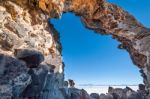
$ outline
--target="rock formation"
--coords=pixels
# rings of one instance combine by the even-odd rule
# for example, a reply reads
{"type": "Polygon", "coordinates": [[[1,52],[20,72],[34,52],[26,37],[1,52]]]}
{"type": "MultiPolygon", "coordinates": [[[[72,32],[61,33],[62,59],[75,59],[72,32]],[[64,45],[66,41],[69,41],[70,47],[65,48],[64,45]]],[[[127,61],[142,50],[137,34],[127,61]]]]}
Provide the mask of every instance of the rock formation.
{"type": "MultiPolygon", "coordinates": [[[[61,46],[59,43],[59,37],[57,32],[54,28],[50,23],[48,23],[49,16],[45,13],[40,10],[36,9],[33,8],[34,4],[34,0],[30,0],[30,2],[28,2],[28,0],[21,1],[23,0],[0,0],[0,70],[0,79],[1,77],[0,84],[0,99],[11,99],[6,97],[13,97],[11,96],[17,97],[20,95],[27,86],[27,85],[31,83],[31,78],[29,74],[28,76],[28,72],[29,68],[27,68],[26,64],[18,59],[22,54],[24,50],[28,49],[33,51],[34,54],[34,50],[38,50],[39,51],[44,55],[45,59],[41,66],[46,65],[50,67],[54,64],[55,68],[54,72],[56,73],[54,79],[56,88],[57,87],[61,87],[63,82],[63,66],[61,56],[61,46]]],[[[36,69],[37,74],[43,71],[44,70],[41,70],[43,67],[36,69]]],[[[26,53],[27,56],[30,53],[26,53]]]]}
{"type": "MultiPolygon", "coordinates": [[[[97,33],[101,34],[110,35],[115,39],[116,39],[122,43],[117,47],[124,49],[128,51],[134,64],[135,64],[142,70],[140,70],[145,86],[145,91],[150,91],[150,49],[149,45],[150,35],[150,30],[138,22],[137,22],[135,18],[127,12],[123,10],[119,7],[113,4],[108,3],[104,0],[0,0],[0,79],[0,99],[10,99],[15,97],[15,99],[19,98],[21,94],[28,85],[32,82],[31,77],[28,73],[29,69],[24,62],[18,59],[18,54],[27,49],[34,51],[38,51],[43,54],[45,59],[42,63],[39,68],[34,68],[37,75],[46,72],[45,69],[54,73],[53,79],[51,87],[55,88],[52,94],[56,92],[60,93],[59,88],[63,88],[64,78],[64,65],[61,58],[61,44],[59,38],[59,34],[50,22],[49,20],[52,18],[61,18],[61,15],[65,12],[72,12],[81,17],[81,20],[84,24],[86,28],[91,29],[97,33]]],[[[75,99],[80,99],[85,96],[88,97],[85,91],[72,88],[72,92],[77,91],[71,95],[75,95],[84,94],[79,97],[75,99]]],[[[51,99],[55,99],[53,96],[51,99]]],[[[86,97],[81,99],[87,99],[86,97]]]]}

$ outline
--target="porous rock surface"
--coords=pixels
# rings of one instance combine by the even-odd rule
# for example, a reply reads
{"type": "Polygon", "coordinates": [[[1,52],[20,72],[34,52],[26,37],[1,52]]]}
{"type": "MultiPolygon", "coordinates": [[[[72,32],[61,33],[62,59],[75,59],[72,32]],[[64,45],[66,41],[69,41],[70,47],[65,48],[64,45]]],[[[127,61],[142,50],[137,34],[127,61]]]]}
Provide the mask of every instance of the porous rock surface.
{"type": "MultiPolygon", "coordinates": [[[[57,31],[55,31],[53,27],[48,21],[49,16],[46,14],[42,13],[42,11],[34,9],[25,4],[29,0],[15,0],[17,1],[11,0],[1,0],[0,3],[0,79],[1,77],[0,84],[0,99],[10,99],[13,97],[11,96],[17,97],[20,95],[27,86],[27,85],[31,83],[31,78],[28,74],[29,67],[28,69],[25,63],[17,59],[22,55],[22,51],[26,49],[33,50],[37,50],[41,52],[44,56],[45,60],[43,64],[48,66],[55,65],[55,73],[57,73],[54,79],[55,82],[56,80],[56,86],[62,86],[63,78],[63,66],[61,56],[61,47],[58,41],[59,37],[57,33],[57,31]]],[[[40,69],[36,70],[37,74],[42,70],[40,69]]]]}
{"type": "MultiPolygon", "coordinates": [[[[94,30],[96,33],[110,35],[115,39],[116,39],[122,43],[118,47],[122,49],[126,49],[129,53],[134,64],[135,64],[142,70],[140,70],[145,86],[146,94],[149,94],[150,88],[150,49],[149,45],[150,37],[150,30],[138,22],[137,22],[135,18],[127,12],[123,10],[119,7],[113,4],[108,3],[104,0],[0,0],[0,79],[0,99],[10,99],[15,97],[15,99],[19,98],[22,93],[25,89],[32,81],[31,77],[28,73],[29,69],[24,62],[20,61],[17,57],[18,53],[25,49],[36,50],[42,53],[45,59],[42,63],[41,67],[35,69],[36,75],[40,77],[40,74],[47,72],[51,68],[55,67],[54,72],[53,83],[50,87],[55,86],[53,93],[60,93],[59,88],[63,88],[64,78],[64,65],[62,61],[61,50],[61,45],[59,41],[59,34],[52,25],[49,20],[52,18],[61,18],[61,15],[65,12],[72,12],[81,17],[81,21],[83,22],[86,28],[94,30]]],[[[68,89],[67,87],[64,92],[72,92],[74,93],[69,95],[75,95],[77,98],[74,99],[88,99],[89,96],[87,94],[84,90],[79,90],[74,88],[68,89]]],[[[104,95],[100,95],[100,97],[107,97],[104,95]]],[[[55,99],[53,96],[49,99],[55,99]]],[[[97,96],[93,94],[92,97],[97,96]]],[[[63,99],[63,97],[59,99],[63,99]]]]}

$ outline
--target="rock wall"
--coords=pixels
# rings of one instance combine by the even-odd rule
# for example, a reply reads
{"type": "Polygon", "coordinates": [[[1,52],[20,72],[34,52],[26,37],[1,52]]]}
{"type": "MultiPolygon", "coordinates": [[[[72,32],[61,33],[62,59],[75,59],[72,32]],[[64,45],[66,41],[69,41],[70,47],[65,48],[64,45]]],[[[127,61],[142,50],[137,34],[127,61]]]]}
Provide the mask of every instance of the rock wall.
{"type": "Polygon", "coordinates": [[[1,99],[5,99],[7,98],[18,97],[32,81],[32,77],[28,73],[29,69],[23,61],[19,60],[19,56],[22,51],[27,50],[38,51],[43,54],[45,59],[38,68],[34,69],[36,75],[40,77],[41,74],[47,72],[54,67],[54,76],[52,80],[53,83],[50,86],[56,91],[53,91],[53,97],[57,91],[58,93],[58,88],[63,87],[64,73],[64,65],[61,58],[61,45],[59,41],[59,34],[50,22],[50,18],[61,18],[61,15],[65,12],[72,12],[81,17],[81,20],[84,24],[86,28],[94,30],[96,33],[108,35],[112,35],[114,39],[116,39],[122,43],[118,47],[122,49],[126,49],[130,54],[131,58],[136,65],[141,69],[140,71],[144,79],[144,82],[146,86],[146,90],[150,90],[150,63],[149,58],[150,46],[149,48],[150,29],[146,28],[141,24],[131,15],[117,6],[109,3],[104,0],[0,0],[0,79],[0,93],[1,99]]]}
{"type": "MultiPolygon", "coordinates": [[[[13,96],[18,97],[23,91],[27,86],[29,84],[32,82],[30,75],[28,74],[29,68],[27,68],[26,64],[18,59],[22,52],[20,51],[23,51],[27,49],[31,50],[35,50],[40,52],[44,55],[45,59],[42,63],[42,65],[48,66],[50,68],[53,64],[55,67],[55,76],[53,79],[55,83],[56,84],[51,86],[62,87],[64,77],[63,70],[63,65],[61,55],[61,46],[59,42],[59,36],[57,32],[54,28],[53,25],[48,22],[49,18],[48,14],[47,14],[36,8],[32,8],[34,3],[30,2],[28,2],[28,0],[21,1],[23,0],[1,0],[0,3],[0,79],[1,77],[0,84],[0,99],[9,99],[13,96]]],[[[40,75],[41,70],[45,66],[40,66],[36,71],[37,75],[40,75]]],[[[55,12],[52,13],[55,14],[55,12]]],[[[45,72],[47,71],[42,71],[45,72]]]]}

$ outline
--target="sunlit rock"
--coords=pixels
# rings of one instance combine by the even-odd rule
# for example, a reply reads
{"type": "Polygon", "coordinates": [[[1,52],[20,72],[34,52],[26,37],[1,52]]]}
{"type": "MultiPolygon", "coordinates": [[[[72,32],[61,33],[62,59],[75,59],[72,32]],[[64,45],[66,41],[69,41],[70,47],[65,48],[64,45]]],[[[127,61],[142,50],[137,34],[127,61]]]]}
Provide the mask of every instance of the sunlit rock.
{"type": "MultiPolygon", "coordinates": [[[[62,50],[60,41],[59,34],[52,25],[49,20],[52,18],[61,18],[61,15],[65,12],[72,12],[81,17],[81,21],[84,23],[85,27],[94,31],[100,34],[111,35],[120,42],[119,48],[126,49],[129,53],[134,64],[138,66],[141,70],[141,73],[144,80],[145,87],[145,91],[149,93],[150,91],[150,46],[150,29],[146,28],[140,23],[131,15],[127,12],[123,10],[119,7],[113,4],[109,3],[104,0],[0,0],[0,79],[0,96],[3,99],[9,99],[13,98],[17,99],[18,97],[26,87],[28,85],[32,82],[29,74],[27,73],[29,69],[21,60],[16,59],[18,56],[18,51],[21,49],[33,49],[37,50],[44,55],[44,60],[42,64],[48,66],[48,71],[54,67],[53,77],[51,77],[51,83],[47,83],[53,90],[53,92],[48,94],[52,97],[50,98],[53,99],[57,98],[62,99],[64,98],[59,89],[64,87],[64,66],[62,60],[61,52],[62,50]]],[[[129,89],[113,89],[108,93],[115,97],[127,97],[137,99],[144,96],[139,93],[143,93],[143,87],[140,87],[139,92],[135,92],[129,89]]],[[[64,93],[68,93],[71,99],[84,99],[88,98],[87,93],[83,90],[81,90],[74,88],[75,82],[70,83],[71,89],[64,89],[70,91],[64,93]]],[[[43,69],[35,68],[38,71],[35,73],[38,73],[43,69]]],[[[106,98],[108,95],[104,95],[106,98]]],[[[103,95],[100,95],[101,98],[103,95]]]]}

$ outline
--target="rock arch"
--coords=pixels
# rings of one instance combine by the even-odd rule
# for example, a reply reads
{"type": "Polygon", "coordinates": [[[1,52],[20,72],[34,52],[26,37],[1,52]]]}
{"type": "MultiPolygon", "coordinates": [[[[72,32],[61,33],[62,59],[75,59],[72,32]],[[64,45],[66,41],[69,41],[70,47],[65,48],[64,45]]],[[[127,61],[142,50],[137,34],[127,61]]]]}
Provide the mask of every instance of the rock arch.
{"type": "Polygon", "coordinates": [[[149,48],[150,29],[149,29],[145,27],[140,23],[131,15],[127,12],[123,10],[119,7],[113,4],[111,4],[107,2],[104,0],[85,0],[87,1],[81,0],[66,0],[65,5],[64,11],[66,12],[70,11],[76,14],[81,17],[81,21],[84,23],[85,27],[94,31],[97,33],[107,35],[112,35],[114,39],[116,39],[122,43],[118,46],[118,47],[122,49],[126,49],[129,53],[134,64],[138,66],[141,70],[139,71],[141,72],[144,79],[144,82],[146,85],[148,87],[150,83],[149,80],[150,80],[149,75],[149,64],[150,66],[149,59],[149,48]]]}
{"type": "MultiPolygon", "coordinates": [[[[127,12],[123,10],[119,7],[113,4],[108,3],[104,0],[22,0],[0,0],[0,45],[0,53],[5,54],[12,56],[15,56],[15,52],[18,48],[22,49],[26,48],[30,49],[32,48],[36,49],[40,51],[44,54],[46,59],[44,63],[56,65],[56,69],[55,72],[63,72],[63,63],[61,59],[61,45],[59,42],[59,36],[57,32],[52,25],[47,22],[49,18],[60,18],[63,13],[68,12],[72,12],[81,17],[81,20],[84,24],[86,28],[91,29],[100,34],[111,35],[116,39],[121,42],[118,48],[125,49],[129,52],[133,62],[141,69],[142,76],[143,76],[146,87],[150,90],[150,54],[149,56],[150,50],[150,29],[144,27],[141,23],[137,22],[135,18],[127,12]],[[53,61],[49,63],[49,60],[53,61]]],[[[60,84],[63,80],[63,73],[57,77],[60,84]]],[[[57,85],[61,87],[61,84],[57,85]]]]}

